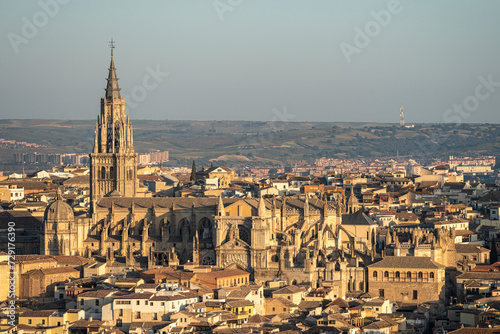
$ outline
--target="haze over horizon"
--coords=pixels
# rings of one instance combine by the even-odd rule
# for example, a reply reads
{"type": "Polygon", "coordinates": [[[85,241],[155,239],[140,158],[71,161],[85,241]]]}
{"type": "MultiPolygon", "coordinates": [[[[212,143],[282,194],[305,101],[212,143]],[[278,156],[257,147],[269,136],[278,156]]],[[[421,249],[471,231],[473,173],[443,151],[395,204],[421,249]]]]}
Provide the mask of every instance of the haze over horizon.
{"type": "Polygon", "coordinates": [[[110,58],[109,39],[115,39],[114,59],[122,95],[127,95],[127,112],[132,119],[286,121],[399,123],[399,106],[403,100],[406,123],[500,123],[500,72],[498,64],[500,49],[496,34],[500,29],[500,2],[432,1],[360,1],[356,2],[291,0],[270,2],[262,0],[158,1],[141,2],[112,0],[103,3],[95,1],[42,0],[26,2],[10,1],[0,3],[0,63],[0,119],[95,119],[99,112],[100,99],[104,91],[110,58]],[[465,108],[454,108],[463,103],[465,108]]]}

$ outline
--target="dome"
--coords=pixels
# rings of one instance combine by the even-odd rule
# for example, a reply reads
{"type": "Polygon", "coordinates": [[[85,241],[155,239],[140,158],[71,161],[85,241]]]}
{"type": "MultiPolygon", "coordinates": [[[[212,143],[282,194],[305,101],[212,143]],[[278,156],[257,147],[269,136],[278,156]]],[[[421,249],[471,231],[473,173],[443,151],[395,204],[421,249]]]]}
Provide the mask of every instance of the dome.
{"type": "Polygon", "coordinates": [[[47,222],[74,221],[74,213],[72,207],[63,200],[59,188],[57,191],[56,198],[53,202],[48,205],[45,211],[44,217],[44,221],[47,222]]]}

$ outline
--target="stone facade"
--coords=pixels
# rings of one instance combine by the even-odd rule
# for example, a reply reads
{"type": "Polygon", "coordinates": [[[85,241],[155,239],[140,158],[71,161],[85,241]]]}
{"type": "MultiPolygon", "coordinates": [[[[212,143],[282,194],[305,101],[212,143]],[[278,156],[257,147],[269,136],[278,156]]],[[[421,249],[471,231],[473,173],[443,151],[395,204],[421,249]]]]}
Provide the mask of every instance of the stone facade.
{"type": "Polygon", "coordinates": [[[121,97],[113,59],[112,57],[107,80],[106,95],[101,100],[101,111],[96,123],[95,132],[94,148],[90,156],[91,200],[93,204],[105,195],[112,193],[119,194],[123,196],[136,196],[138,186],[137,175],[137,155],[134,151],[133,144],[133,130],[129,119],[126,115],[125,99],[121,97]]]}
{"type": "MultiPolygon", "coordinates": [[[[355,211],[354,199],[350,206],[352,213],[346,215],[346,201],[342,192],[337,193],[333,201],[306,194],[289,197],[246,198],[153,198],[137,197],[137,157],[133,147],[132,127],[125,113],[125,100],[120,96],[114,63],[112,58],[109,71],[106,95],[101,101],[101,112],[96,125],[94,149],[90,155],[91,169],[91,209],[86,216],[74,217],[72,210],[59,196],[48,206],[45,216],[42,247],[45,254],[60,254],[85,256],[106,263],[106,270],[115,274],[132,269],[151,269],[180,264],[216,265],[221,268],[238,268],[251,272],[251,278],[258,283],[278,278],[290,284],[306,283],[315,286],[327,281],[341,298],[349,291],[367,291],[366,269],[361,263],[369,264],[374,255],[376,224],[361,211],[355,211]]],[[[234,179],[234,172],[223,168],[213,167],[205,171],[208,177],[228,175],[227,183],[234,179]]]]}
{"type": "Polygon", "coordinates": [[[447,267],[456,267],[455,229],[432,229],[434,228],[423,229],[419,227],[411,228],[393,228],[387,236],[383,247],[385,255],[392,256],[406,256],[429,257],[434,261],[447,267]]]}
{"type": "Polygon", "coordinates": [[[368,292],[373,295],[383,297],[395,302],[416,303],[420,303],[432,301],[445,301],[445,266],[433,261],[428,257],[418,257],[402,256],[398,257],[388,256],[380,261],[368,266],[368,275],[369,279],[368,292]]]}

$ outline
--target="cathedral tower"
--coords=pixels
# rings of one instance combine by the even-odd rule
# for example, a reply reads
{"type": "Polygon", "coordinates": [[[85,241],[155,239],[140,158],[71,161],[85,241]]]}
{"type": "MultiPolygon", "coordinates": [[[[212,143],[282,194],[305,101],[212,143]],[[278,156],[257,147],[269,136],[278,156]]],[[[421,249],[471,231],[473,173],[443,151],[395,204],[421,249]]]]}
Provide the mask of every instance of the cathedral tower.
{"type": "Polygon", "coordinates": [[[117,196],[134,197],[138,188],[137,176],[137,155],[134,151],[133,144],[133,130],[125,109],[125,99],[121,97],[113,57],[114,43],[111,39],[110,45],[111,49],[111,61],[105,91],[105,97],[101,98],[101,110],[96,122],[94,148],[90,155],[91,177],[91,191],[92,207],[102,197],[112,193],[117,196]]]}

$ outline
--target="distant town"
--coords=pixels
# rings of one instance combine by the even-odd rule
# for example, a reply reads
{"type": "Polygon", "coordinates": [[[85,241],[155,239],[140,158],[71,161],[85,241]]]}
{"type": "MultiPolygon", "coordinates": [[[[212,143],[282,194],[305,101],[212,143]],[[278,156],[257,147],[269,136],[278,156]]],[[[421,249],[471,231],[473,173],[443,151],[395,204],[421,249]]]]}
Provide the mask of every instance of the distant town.
{"type": "MultiPolygon", "coordinates": [[[[396,156],[356,158],[335,154],[268,163],[246,156],[233,168],[218,159],[184,157],[172,166],[169,147],[140,154],[135,151],[133,122],[125,112],[126,99],[121,95],[112,53],[105,90],[88,153],[11,152],[9,164],[23,167],[19,171],[5,169],[0,177],[0,282],[0,330],[10,334],[233,333],[404,333],[463,334],[496,332],[500,322],[500,177],[496,154],[485,151],[469,156],[428,157],[396,156]]],[[[51,148],[43,145],[1,139],[2,149],[51,148]]],[[[402,105],[400,126],[387,136],[416,127],[405,123],[402,105]]]]}

